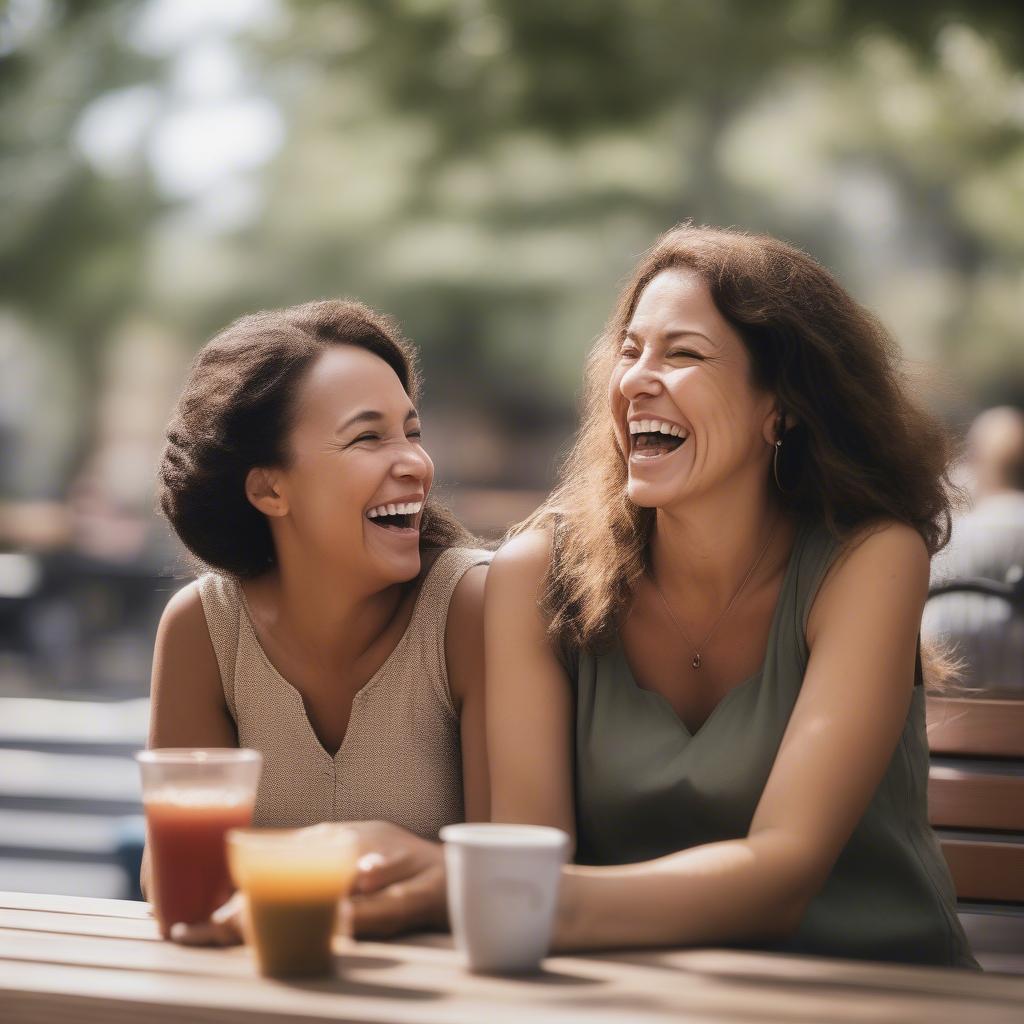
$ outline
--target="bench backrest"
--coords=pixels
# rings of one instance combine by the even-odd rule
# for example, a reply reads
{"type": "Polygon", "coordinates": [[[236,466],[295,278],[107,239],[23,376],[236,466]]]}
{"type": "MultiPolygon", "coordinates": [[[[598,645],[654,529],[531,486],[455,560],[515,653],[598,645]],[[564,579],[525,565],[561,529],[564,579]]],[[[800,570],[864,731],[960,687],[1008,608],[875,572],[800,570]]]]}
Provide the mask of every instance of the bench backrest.
{"type": "Polygon", "coordinates": [[[929,780],[929,814],[932,825],[936,828],[961,901],[1024,904],[1024,698],[987,695],[983,697],[929,697],[927,714],[929,743],[932,756],[929,780]]]}

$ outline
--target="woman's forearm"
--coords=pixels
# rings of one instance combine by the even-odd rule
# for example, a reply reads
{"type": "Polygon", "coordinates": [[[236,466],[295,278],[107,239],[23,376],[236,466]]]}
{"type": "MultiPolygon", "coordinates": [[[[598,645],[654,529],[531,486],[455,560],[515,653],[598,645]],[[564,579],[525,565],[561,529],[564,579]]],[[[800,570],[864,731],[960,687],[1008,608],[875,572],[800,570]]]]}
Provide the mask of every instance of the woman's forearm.
{"type": "Polygon", "coordinates": [[[562,951],[605,948],[702,944],[742,940],[781,938],[796,930],[808,902],[824,879],[788,836],[767,835],[700,846],[648,862],[612,867],[571,866],[564,868],[553,947],[562,951]]]}

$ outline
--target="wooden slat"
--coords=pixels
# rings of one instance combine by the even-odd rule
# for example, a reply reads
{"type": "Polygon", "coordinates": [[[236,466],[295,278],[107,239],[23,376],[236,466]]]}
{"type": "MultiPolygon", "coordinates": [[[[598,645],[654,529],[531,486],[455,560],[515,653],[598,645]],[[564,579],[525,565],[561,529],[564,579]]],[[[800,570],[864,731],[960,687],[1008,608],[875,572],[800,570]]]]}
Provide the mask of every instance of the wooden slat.
{"type": "Polygon", "coordinates": [[[1024,902],[1024,845],[1018,844],[942,838],[941,845],[954,882],[958,898],[962,900],[1024,902]]]}
{"type": "Polygon", "coordinates": [[[930,820],[933,826],[940,827],[1024,832],[1024,775],[999,775],[989,771],[979,771],[967,765],[961,768],[933,763],[930,768],[928,795],[930,820]]]}
{"type": "Polygon", "coordinates": [[[29,910],[70,915],[80,915],[152,920],[152,914],[148,903],[139,901],[24,892],[5,892],[0,893],[0,910],[29,910]]]}
{"type": "Polygon", "coordinates": [[[927,702],[928,745],[933,753],[971,756],[1024,758],[1024,691],[1020,699],[998,699],[930,697],[927,702]]]}

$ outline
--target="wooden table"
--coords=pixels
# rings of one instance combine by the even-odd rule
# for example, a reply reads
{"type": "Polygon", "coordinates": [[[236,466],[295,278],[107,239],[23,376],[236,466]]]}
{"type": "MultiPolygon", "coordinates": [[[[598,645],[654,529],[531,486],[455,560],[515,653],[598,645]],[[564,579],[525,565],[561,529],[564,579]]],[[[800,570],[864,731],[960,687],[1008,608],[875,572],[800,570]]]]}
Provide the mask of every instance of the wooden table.
{"type": "Polygon", "coordinates": [[[782,1023],[798,1022],[910,1021],[980,1024],[1024,1021],[1024,979],[945,969],[908,967],[718,950],[697,950],[549,958],[541,974],[521,980],[474,976],[464,972],[447,936],[426,936],[388,944],[359,943],[339,957],[339,977],[311,983],[272,982],[257,977],[248,949],[187,949],[160,941],[145,903],[57,896],[0,893],[0,1020],[5,1024],[97,1024],[189,1022],[374,1022],[378,1024],[500,1024],[526,1021],[530,1024],[689,1021],[782,1023]]]}

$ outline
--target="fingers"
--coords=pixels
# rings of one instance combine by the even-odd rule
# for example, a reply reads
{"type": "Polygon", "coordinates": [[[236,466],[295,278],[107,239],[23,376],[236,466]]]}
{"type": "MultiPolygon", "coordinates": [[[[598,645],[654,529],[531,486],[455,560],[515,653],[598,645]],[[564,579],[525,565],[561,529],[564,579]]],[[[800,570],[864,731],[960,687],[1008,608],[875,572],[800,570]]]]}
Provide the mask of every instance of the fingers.
{"type": "Polygon", "coordinates": [[[242,940],[240,930],[229,922],[216,922],[212,920],[196,924],[177,923],[172,926],[170,933],[171,940],[179,944],[189,946],[217,946],[224,947],[239,944],[242,940]]]}
{"type": "Polygon", "coordinates": [[[386,852],[374,851],[367,853],[360,857],[357,863],[357,875],[353,885],[353,892],[357,894],[372,893],[389,886],[393,886],[415,874],[417,866],[406,850],[391,850],[386,852]]]}
{"type": "Polygon", "coordinates": [[[208,921],[192,924],[178,923],[172,926],[170,933],[171,940],[181,945],[194,946],[217,946],[224,947],[239,944],[242,940],[241,924],[242,896],[237,893],[213,913],[208,921]]]}
{"type": "Polygon", "coordinates": [[[446,921],[446,898],[443,872],[436,868],[432,868],[411,878],[372,892],[354,895],[351,900],[351,915],[353,931],[356,937],[390,937],[403,932],[444,926],[446,921]]]}
{"type": "Polygon", "coordinates": [[[406,931],[413,931],[420,927],[421,908],[422,898],[408,892],[408,886],[400,884],[367,896],[354,897],[351,902],[351,917],[354,936],[358,938],[388,938],[406,931]]]}

